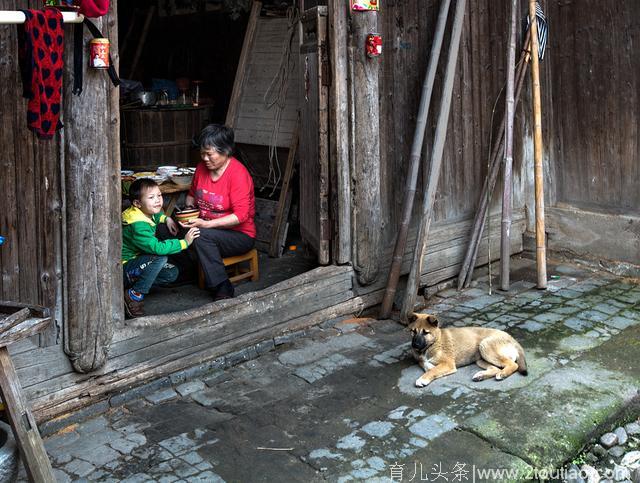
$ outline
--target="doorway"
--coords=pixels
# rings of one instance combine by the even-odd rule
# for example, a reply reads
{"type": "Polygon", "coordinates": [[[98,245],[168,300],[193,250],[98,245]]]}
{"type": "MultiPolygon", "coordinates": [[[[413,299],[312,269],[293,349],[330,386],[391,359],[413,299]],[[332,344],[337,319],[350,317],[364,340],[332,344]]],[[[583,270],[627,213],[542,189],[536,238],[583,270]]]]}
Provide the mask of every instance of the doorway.
{"type": "MultiPolygon", "coordinates": [[[[256,223],[258,230],[256,246],[259,252],[260,276],[259,281],[244,281],[235,286],[236,295],[262,289],[319,266],[317,249],[303,238],[300,222],[300,166],[293,137],[296,129],[305,131],[298,118],[300,85],[298,26],[296,22],[288,53],[281,38],[288,36],[294,2],[263,1],[255,13],[258,2],[219,0],[177,1],[147,0],[143,2],[118,2],[120,71],[124,86],[121,97],[122,141],[122,169],[140,173],[155,173],[160,166],[195,167],[199,160],[199,151],[193,140],[202,127],[210,123],[231,125],[236,133],[237,157],[251,173],[256,189],[256,223]],[[259,24],[252,48],[254,64],[250,67],[255,85],[244,85],[238,91],[238,75],[247,56],[247,34],[257,16],[259,24]],[[277,132],[270,131],[274,123],[259,112],[259,107],[284,101],[290,103],[294,98],[294,110],[283,108],[279,114],[277,132]],[[140,91],[153,93],[153,105],[143,105],[134,94],[140,91]],[[266,91],[278,82],[281,96],[268,98],[266,91]],[[289,85],[281,85],[284,76],[289,85]],[[238,116],[229,118],[232,110],[238,116]]],[[[146,312],[151,315],[191,309],[213,301],[207,291],[199,289],[195,278],[179,286],[159,289],[145,300],[146,312]]],[[[177,207],[184,202],[184,190],[164,197],[172,199],[177,207]]]]}

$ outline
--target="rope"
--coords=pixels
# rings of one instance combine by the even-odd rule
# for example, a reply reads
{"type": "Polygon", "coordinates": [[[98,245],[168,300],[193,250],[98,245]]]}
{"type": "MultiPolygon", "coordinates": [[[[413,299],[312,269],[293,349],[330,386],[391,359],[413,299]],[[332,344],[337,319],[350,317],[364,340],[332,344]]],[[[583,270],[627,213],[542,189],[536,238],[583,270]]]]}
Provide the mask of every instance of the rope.
{"type": "Polygon", "coordinates": [[[299,17],[297,8],[290,6],[287,10],[287,35],[284,41],[282,51],[279,68],[263,97],[264,105],[266,109],[270,109],[274,108],[274,123],[269,144],[269,172],[267,182],[260,190],[261,191],[272,182],[272,189],[269,196],[273,196],[282,179],[282,172],[277,151],[277,142],[280,126],[283,111],[286,105],[286,95],[288,88],[290,74],[293,70],[292,55],[292,45],[299,17]]]}

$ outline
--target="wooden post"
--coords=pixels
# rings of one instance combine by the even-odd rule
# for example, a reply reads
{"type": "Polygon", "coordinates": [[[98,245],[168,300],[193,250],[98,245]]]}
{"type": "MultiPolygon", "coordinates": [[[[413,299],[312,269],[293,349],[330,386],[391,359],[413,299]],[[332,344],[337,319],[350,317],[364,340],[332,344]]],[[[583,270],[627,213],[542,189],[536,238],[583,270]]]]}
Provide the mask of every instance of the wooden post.
{"type": "Polygon", "coordinates": [[[414,255],[400,317],[400,321],[406,321],[409,313],[413,311],[422,268],[422,263],[429,231],[442,161],[442,157],[447,130],[456,68],[464,18],[466,0],[458,0],[456,8],[447,63],[442,97],[431,156],[431,163],[428,184],[423,195],[422,216],[420,220],[414,255]]]}
{"type": "Polygon", "coordinates": [[[542,158],[543,154],[543,146],[541,120],[541,94],[539,68],[539,54],[538,33],[536,13],[536,0],[529,0],[529,10],[531,37],[531,65],[533,104],[534,150],[535,192],[536,243],[537,281],[537,289],[547,289],[546,251],[544,205],[544,187],[542,158]]]}
{"type": "Polygon", "coordinates": [[[511,15],[509,45],[507,59],[507,82],[505,103],[506,107],[505,128],[504,168],[503,185],[502,216],[501,245],[501,290],[509,291],[510,243],[510,234],[512,210],[512,182],[513,148],[514,112],[514,96],[515,60],[517,13],[517,0],[512,0],[511,7],[511,15]]]}
{"type": "Polygon", "coordinates": [[[331,232],[330,215],[330,197],[329,186],[330,182],[329,151],[329,89],[330,83],[329,62],[327,48],[327,13],[326,8],[318,7],[316,13],[317,31],[316,29],[318,64],[318,83],[317,87],[318,95],[318,135],[319,189],[320,202],[319,207],[319,238],[318,263],[325,266],[331,262],[330,255],[331,232]]]}
{"type": "Polygon", "coordinates": [[[421,155],[435,77],[443,39],[450,2],[450,0],[444,0],[441,4],[428,64],[427,72],[425,76],[414,134],[410,159],[410,163],[401,213],[402,217],[393,255],[392,262],[382,303],[379,318],[384,319],[389,317],[395,296],[407,239],[414,201],[421,155]]]}
{"type": "MultiPolygon", "coordinates": [[[[88,69],[85,65],[84,88],[82,96],[64,95],[64,181],[66,198],[65,249],[65,350],[75,370],[83,373],[99,369],[106,361],[108,348],[114,328],[123,317],[120,224],[120,177],[118,91],[102,71],[88,69]],[[106,111],[108,115],[96,115],[106,111]]],[[[96,21],[103,33],[115,42],[117,53],[116,2],[112,2],[110,14],[96,21]]],[[[70,93],[73,80],[72,68],[65,73],[65,92],[70,93]]]]}
{"type": "Polygon", "coordinates": [[[350,80],[354,97],[353,101],[353,114],[355,131],[351,133],[354,142],[353,159],[354,173],[353,173],[354,187],[353,212],[355,244],[354,265],[359,283],[366,285],[375,282],[378,276],[380,262],[382,222],[380,184],[379,113],[379,95],[378,91],[379,59],[366,57],[365,46],[367,34],[378,31],[377,12],[372,11],[362,12],[351,11],[351,40],[353,51],[353,69],[354,75],[350,80]]]}
{"type": "Polygon", "coordinates": [[[351,260],[351,195],[349,153],[349,115],[347,51],[347,16],[348,2],[341,0],[329,0],[328,8],[329,36],[329,51],[331,66],[330,107],[330,135],[332,164],[335,168],[336,187],[333,195],[336,199],[336,219],[334,225],[337,229],[334,238],[334,245],[333,255],[335,263],[344,264],[351,260]]]}

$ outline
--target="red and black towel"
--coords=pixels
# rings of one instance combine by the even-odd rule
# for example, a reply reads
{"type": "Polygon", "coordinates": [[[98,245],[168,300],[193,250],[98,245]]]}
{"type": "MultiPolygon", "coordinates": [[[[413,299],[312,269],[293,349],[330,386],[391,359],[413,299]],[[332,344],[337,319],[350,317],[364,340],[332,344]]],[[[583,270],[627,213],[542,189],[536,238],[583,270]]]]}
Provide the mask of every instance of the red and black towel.
{"type": "Polygon", "coordinates": [[[56,130],[62,127],[60,120],[62,85],[62,78],[64,66],[63,54],[64,46],[64,35],[62,15],[59,10],[52,8],[46,8],[42,10],[22,10],[26,17],[25,25],[18,25],[19,61],[23,86],[23,96],[28,99],[27,121],[28,127],[36,133],[38,137],[45,139],[52,138],[56,130]]]}

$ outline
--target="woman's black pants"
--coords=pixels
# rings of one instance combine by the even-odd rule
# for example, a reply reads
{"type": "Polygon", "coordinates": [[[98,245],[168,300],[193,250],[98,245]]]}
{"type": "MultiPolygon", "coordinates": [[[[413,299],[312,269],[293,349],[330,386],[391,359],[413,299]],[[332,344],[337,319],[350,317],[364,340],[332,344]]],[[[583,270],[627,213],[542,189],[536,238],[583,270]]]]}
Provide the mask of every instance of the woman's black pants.
{"type": "Polygon", "coordinates": [[[228,279],[222,258],[244,254],[253,248],[255,243],[255,239],[242,232],[228,229],[206,228],[200,228],[200,236],[194,240],[192,245],[197,255],[205,277],[205,288],[211,289],[228,279]]]}

